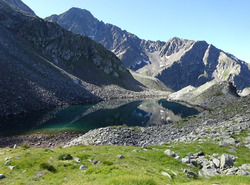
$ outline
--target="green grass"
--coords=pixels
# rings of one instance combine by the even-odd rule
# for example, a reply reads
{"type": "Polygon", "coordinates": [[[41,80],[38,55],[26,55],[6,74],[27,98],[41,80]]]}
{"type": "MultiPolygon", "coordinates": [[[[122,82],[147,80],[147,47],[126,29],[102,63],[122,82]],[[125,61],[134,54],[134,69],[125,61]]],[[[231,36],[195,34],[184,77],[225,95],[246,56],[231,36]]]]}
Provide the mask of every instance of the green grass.
{"type": "MultiPolygon", "coordinates": [[[[201,143],[196,142],[188,143],[173,143],[166,145],[160,145],[147,147],[147,151],[142,148],[127,146],[79,146],[67,148],[45,149],[38,149],[22,147],[15,149],[4,148],[0,150],[0,173],[4,174],[6,178],[0,180],[0,184],[78,184],[91,184],[118,185],[123,184],[136,185],[193,184],[249,184],[249,177],[234,176],[216,177],[209,179],[203,179],[199,177],[197,180],[190,180],[186,178],[183,169],[190,167],[170,157],[164,155],[164,151],[169,148],[182,157],[186,156],[189,152],[194,153],[203,151],[207,154],[220,153],[218,154],[226,153],[227,147],[219,147],[217,143],[207,142],[201,143]],[[59,156],[66,156],[65,154],[80,158],[82,163],[78,164],[75,160],[59,160],[59,156]],[[4,165],[6,157],[12,157],[9,165],[17,167],[12,170],[4,165]],[[88,169],[83,170],[79,170],[80,165],[88,166],[88,169]],[[161,174],[162,172],[166,172],[170,174],[172,179],[161,174]],[[115,156],[122,154],[125,158],[120,160],[115,156]],[[93,159],[99,161],[96,165],[92,164],[93,159]],[[135,148],[138,152],[133,151],[135,148]]],[[[244,163],[250,163],[250,159],[245,155],[250,151],[243,146],[238,148],[235,155],[239,157],[236,162],[235,166],[239,166],[244,163]]],[[[247,133],[243,133],[236,137],[241,137],[247,133]]],[[[198,172],[197,168],[191,170],[198,172]]]]}
{"type": "Polygon", "coordinates": [[[133,77],[138,81],[144,85],[150,88],[152,88],[158,90],[165,91],[174,92],[173,90],[167,87],[167,86],[157,79],[154,80],[149,78],[145,78],[134,75],[133,77]]]}

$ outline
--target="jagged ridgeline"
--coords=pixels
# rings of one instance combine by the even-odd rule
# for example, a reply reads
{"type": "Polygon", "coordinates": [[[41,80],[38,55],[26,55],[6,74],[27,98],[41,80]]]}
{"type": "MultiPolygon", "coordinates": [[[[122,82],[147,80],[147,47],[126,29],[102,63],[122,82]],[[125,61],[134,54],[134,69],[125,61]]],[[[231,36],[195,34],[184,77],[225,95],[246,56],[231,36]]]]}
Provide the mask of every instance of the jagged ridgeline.
{"type": "Polygon", "coordinates": [[[19,1],[10,1],[0,0],[0,106],[0,116],[4,115],[15,114],[65,105],[96,102],[106,97],[110,97],[119,91],[122,96],[122,91],[141,91],[142,87],[132,76],[119,59],[114,54],[103,47],[86,36],[78,35],[66,30],[54,22],[44,20],[35,16],[32,12],[19,1]]]}
{"type": "Polygon", "coordinates": [[[250,68],[248,64],[232,55],[225,52],[204,41],[196,41],[177,38],[173,38],[166,42],[158,41],[149,41],[143,40],[134,35],[111,24],[106,24],[96,19],[89,11],[77,8],[73,8],[62,14],[49,16],[46,19],[55,21],[63,27],[75,33],[84,34],[96,41],[100,43],[108,49],[113,52],[121,59],[125,66],[140,73],[155,77],[162,81],[166,86],[177,91],[189,85],[196,87],[214,79],[218,81],[232,81],[239,91],[250,86],[250,68]]]}

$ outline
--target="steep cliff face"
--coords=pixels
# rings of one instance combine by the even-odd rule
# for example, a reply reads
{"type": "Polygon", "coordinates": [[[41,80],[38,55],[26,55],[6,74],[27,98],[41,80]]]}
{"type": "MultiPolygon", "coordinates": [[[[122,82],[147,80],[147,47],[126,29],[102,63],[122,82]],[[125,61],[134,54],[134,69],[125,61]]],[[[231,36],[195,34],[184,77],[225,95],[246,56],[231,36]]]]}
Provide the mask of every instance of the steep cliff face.
{"type": "Polygon", "coordinates": [[[126,67],[143,74],[158,78],[167,86],[175,90],[178,90],[187,86],[190,85],[197,87],[205,83],[214,79],[218,81],[230,81],[234,83],[239,91],[240,90],[250,86],[250,71],[248,65],[244,62],[231,55],[220,50],[213,46],[208,44],[204,41],[195,41],[177,38],[173,38],[166,42],[156,41],[158,42],[142,40],[135,35],[123,30],[116,26],[98,21],[89,11],[76,8],[73,8],[63,14],[50,16],[46,19],[55,21],[67,29],[73,32],[86,35],[98,42],[114,53],[120,58],[126,67]]]}
{"type": "Polygon", "coordinates": [[[101,45],[93,41],[86,36],[76,35],[71,32],[61,28],[58,24],[43,20],[35,16],[27,14],[22,11],[13,8],[4,1],[0,0],[0,83],[0,116],[25,112],[65,105],[95,102],[99,101],[104,98],[113,98],[109,93],[114,91],[114,87],[122,92],[128,90],[141,91],[142,89],[139,83],[133,79],[131,75],[116,56],[101,45]],[[110,87],[105,89],[103,87],[110,87]]]}

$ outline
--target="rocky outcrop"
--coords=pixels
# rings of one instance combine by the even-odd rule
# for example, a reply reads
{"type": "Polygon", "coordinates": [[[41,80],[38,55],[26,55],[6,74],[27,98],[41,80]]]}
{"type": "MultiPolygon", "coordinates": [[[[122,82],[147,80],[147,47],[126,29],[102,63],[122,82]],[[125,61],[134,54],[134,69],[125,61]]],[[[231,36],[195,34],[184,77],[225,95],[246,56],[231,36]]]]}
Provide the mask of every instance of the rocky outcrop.
{"type": "Polygon", "coordinates": [[[65,28],[75,33],[84,34],[101,44],[114,53],[121,59],[125,66],[140,73],[146,74],[150,76],[155,77],[162,81],[166,86],[176,91],[181,89],[189,85],[197,87],[206,83],[212,80],[221,81],[229,81],[233,83],[239,91],[250,86],[250,72],[248,64],[204,41],[195,41],[183,39],[175,37],[166,42],[158,41],[148,41],[140,39],[135,35],[123,30],[116,26],[110,24],[106,24],[96,19],[89,11],[77,8],[73,8],[62,14],[58,15],[53,15],[46,18],[49,20],[55,21],[65,28]]]}
{"type": "MultiPolygon", "coordinates": [[[[218,154],[213,154],[212,156],[208,155],[205,155],[202,151],[198,153],[195,154],[189,153],[187,157],[181,159],[181,158],[177,159],[177,154],[176,154],[172,151],[168,149],[164,152],[167,156],[175,157],[175,159],[179,160],[183,163],[188,165],[192,167],[197,167],[200,169],[199,172],[199,176],[206,178],[208,178],[220,175],[233,175],[250,176],[250,172],[245,169],[244,167],[248,164],[245,164],[240,167],[234,167],[234,162],[236,161],[237,157],[227,154],[223,154],[219,157],[218,154]]],[[[190,169],[185,169],[184,171],[186,174],[187,178],[196,178],[198,177],[196,173],[191,171],[190,169]]]]}
{"type": "Polygon", "coordinates": [[[169,100],[176,101],[182,101],[192,105],[196,105],[204,107],[214,107],[218,106],[217,103],[221,103],[223,99],[227,100],[231,99],[235,99],[239,98],[239,96],[235,87],[229,82],[217,82],[215,80],[208,82],[201,86],[196,88],[192,86],[188,86],[176,92],[171,94],[168,96],[169,100]]]}
{"type": "Polygon", "coordinates": [[[101,100],[131,94],[131,91],[141,91],[145,88],[134,79],[121,62],[113,53],[105,49],[104,47],[85,36],[77,35],[60,27],[58,24],[43,20],[33,15],[27,14],[20,11],[1,0],[0,3],[0,56],[1,60],[0,65],[0,116],[5,116],[60,106],[97,102],[101,100]]]}

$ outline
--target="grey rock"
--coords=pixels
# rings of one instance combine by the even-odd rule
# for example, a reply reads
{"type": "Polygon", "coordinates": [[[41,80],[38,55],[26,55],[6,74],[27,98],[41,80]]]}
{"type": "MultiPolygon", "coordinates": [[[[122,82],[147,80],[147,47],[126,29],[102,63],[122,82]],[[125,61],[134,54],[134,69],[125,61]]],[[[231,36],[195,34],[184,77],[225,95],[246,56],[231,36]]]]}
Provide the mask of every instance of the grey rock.
{"type": "Polygon", "coordinates": [[[94,165],[98,163],[98,160],[93,160],[92,164],[94,164],[94,165]]]}
{"type": "Polygon", "coordinates": [[[181,159],[177,154],[174,158],[179,161],[181,161],[181,159]]]}
{"type": "Polygon", "coordinates": [[[2,178],[6,177],[2,174],[0,174],[0,179],[4,179],[2,178]]]}
{"type": "Polygon", "coordinates": [[[189,169],[184,169],[184,173],[185,173],[187,178],[190,179],[197,179],[198,177],[198,175],[194,172],[189,169]]]}
{"type": "Polygon", "coordinates": [[[186,157],[181,159],[181,162],[184,163],[190,163],[190,157],[188,156],[186,157]]]}
{"type": "Polygon", "coordinates": [[[212,166],[207,166],[203,167],[199,172],[199,175],[205,178],[207,178],[219,175],[220,174],[217,169],[210,167],[212,166]]]}
{"type": "Polygon", "coordinates": [[[139,150],[138,149],[134,149],[133,152],[139,152],[139,150]]]}
{"type": "Polygon", "coordinates": [[[9,164],[10,162],[11,164],[11,160],[8,160],[5,162],[5,166],[9,164]]]}
{"type": "Polygon", "coordinates": [[[223,171],[224,174],[229,175],[235,175],[236,173],[239,169],[238,167],[233,167],[228,169],[227,169],[223,171]]]}
{"type": "Polygon", "coordinates": [[[220,168],[220,160],[215,158],[211,160],[213,161],[213,163],[216,168],[220,168]]]}
{"type": "Polygon", "coordinates": [[[165,150],[164,154],[168,156],[175,157],[176,157],[176,154],[172,151],[170,149],[166,149],[168,150],[165,150]]]}
{"type": "Polygon", "coordinates": [[[246,170],[250,170],[250,164],[242,164],[241,168],[245,169],[246,170]]]}
{"type": "Polygon", "coordinates": [[[240,167],[239,169],[238,167],[238,172],[237,170],[236,175],[246,176],[250,176],[250,172],[245,169],[240,167]]]}
{"type": "Polygon", "coordinates": [[[220,162],[220,167],[223,169],[232,167],[234,165],[234,161],[232,157],[230,155],[226,154],[222,154],[221,159],[220,157],[221,164],[220,162]]]}
{"type": "Polygon", "coordinates": [[[12,170],[17,166],[8,166],[9,169],[12,170]]]}
{"type": "Polygon", "coordinates": [[[250,149],[250,144],[246,145],[244,146],[250,149]]]}
{"type": "Polygon", "coordinates": [[[235,139],[231,138],[227,139],[225,139],[219,142],[219,146],[226,146],[235,145],[235,139]]]}
{"type": "Polygon", "coordinates": [[[230,153],[236,153],[236,148],[232,148],[230,149],[225,150],[230,153]]]}
{"type": "Polygon", "coordinates": [[[216,157],[220,156],[219,155],[218,153],[215,153],[211,156],[216,157]]]}
{"type": "Polygon", "coordinates": [[[242,143],[238,143],[237,142],[236,147],[240,147],[244,145],[242,143]]]}
{"type": "Polygon", "coordinates": [[[81,160],[79,158],[75,157],[73,157],[73,160],[77,162],[77,163],[81,163],[81,160]]]}
{"type": "Polygon", "coordinates": [[[79,170],[83,170],[88,169],[88,167],[84,165],[81,165],[79,169],[79,170]]]}
{"type": "Polygon", "coordinates": [[[12,157],[7,157],[6,156],[5,161],[12,159],[12,157]]]}
{"type": "Polygon", "coordinates": [[[250,143],[250,136],[249,136],[244,139],[244,143],[250,143]]]}
{"type": "Polygon", "coordinates": [[[21,155],[18,155],[14,158],[16,159],[20,159],[21,157],[21,155]]]}
{"type": "Polygon", "coordinates": [[[201,151],[197,153],[196,156],[204,156],[205,155],[203,151],[201,151]]]}
{"type": "Polygon", "coordinates": [[[124,156],[122,155],[117,155],[116,157],[119,159],[124,159],[124,156]]]}
{"type": "Polygon", "coordinates": [[[166,176],[170,178],[171,179],[172,179],[171,175],[166,172],[164,172],[160,173],[164,176],[166,176]]]}
{"type": "Polygon", "coordinates": [[[198,161],[195,159],[191,159],[190,162],[190,164],[195,165],[193,166],[198,167],[198,161]]]}

